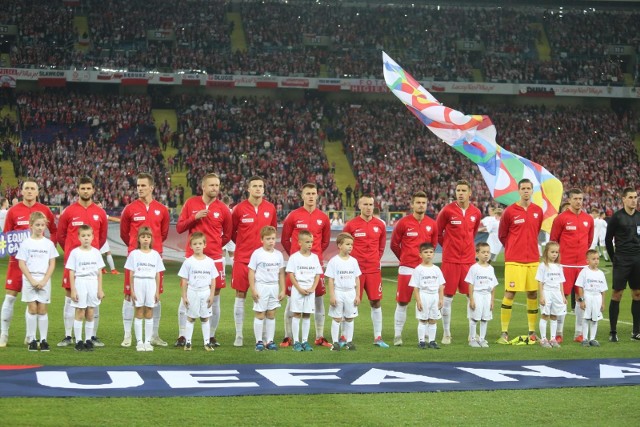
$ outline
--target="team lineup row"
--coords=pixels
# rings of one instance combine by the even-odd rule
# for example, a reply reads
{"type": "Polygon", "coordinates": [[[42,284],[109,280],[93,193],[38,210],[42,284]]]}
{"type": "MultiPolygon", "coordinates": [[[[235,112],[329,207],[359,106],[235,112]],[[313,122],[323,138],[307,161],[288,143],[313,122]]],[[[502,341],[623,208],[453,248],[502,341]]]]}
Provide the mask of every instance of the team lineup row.
{"type": "MultiPolygon", "coordinates": [[[[220,289],[224,288],[223,247],[233,241],[236,245],[231,284],[236,293],[234,315],[236,331],[235,346],[243,346],[244,302],[248,291],[254,300],[256,349],[274,349],[275,311],[286,292],[289,296],[285,310],[285,339],[280,346],[292,346],[296,350],[312,348],[307,342],[311,312],[316,320],[316,345],[340,349],[340,336],[346,337],[346,348],[352,348],[353,322],[342,320],[355,318],[357,305],[366,291],[371,307],[375,346],[388,348],[382,337],[382,294],[380,261],[386,242],[385,224],[373,216],[374,197],[364,194],[358,201],[360,215],[346,223],[338,257],[342,261],[353,259],[358,270],[354,297],[341,295],[341,275],[355,269],[339,269],[334,277],[325,271],[330,296],[331,342],[324,338],[324,297],[326,289],[319,270],[316,281],[313,266],[302,263],[299,271],[284,272],[284,261],[254,259],[260,254],[274,257],[276,214],[274,205],[263,199],[265,180],[256,176],[248,179],[248,197],[231,210],[218,199],[220,180],[216,174],[207,174],[201,181],[203,194],[187,200],[178,219],[177,232],[188,232],[190,243],[186,249],[187,260],[212,260],[216,268],[208,270],[216,286],[198,291],[197,281],[181,269],[183,295],[179,310],[180,330],[176,344],[190,350],[194,319],[201,318],[206,350],[217,346],[215,335],[220,317],[220,289]],[[264,234],[267,226],[273,227],[273,234],[264,234]]],[[[480,224],[481,212],[470,202],[471,186],[465,181],[458,181],[455,190],[456,200],[443,208],[435,221],[425,215],[428,197],[422,191],[414,194],[411,201],[412,213],[399,220],[392,233],[391,248],[400,261],[393,344],[401,345],[408,304],[416,295],[419,323],[419,342],[435,348],[436,319],[442,317],[443,335],[440,343],[451,344],[451,304],[456,291],[468,296],[470,325],[469,344],[486,347],[486,323],[491,313],[475,296],[480,286],[469,275],[476,263],[483,268],[483,248],[475,250],[474,239],[480,224]],[[439,275],[429,273],[424,280],[416,276],[419,266],[432,267],[427,254],[440,244],[443,252],[441,269],[442,287],[431,300],[423,300],[420,286],[439,275]],[[475,335],[475,321],[480,321],[480,336],[475,335]],[[428,242],[431,249],[420,247],[428,242]]],[[[571,293],[589,258],[589,266],[597,268],[586,254],[593,239],[593,218],[582,210],[582,191],[573,188],[568,194],[569,208],[554,219],[550,240],[560,243],[557,249],[562,265],[563,281],[555,273],[541,281],[540,268],[559,262],[546,252],[543,264],[539,264],[537,237],[542,225],[542,209],[532,202],[533,184],[525,179],[519,183],[520,200],[505,209],[500,221],[498,235],[505,248],[505,290],[500,313],[502,334],[498,342],[509,343],[508,332],[515,292],[527,292],[528,335],[534,339],[539,308],[542,308],[541,333],[543,346],[562,342],[564,312],[556,307],[559,299],[547,296],[546,287],[564,282],[562,301],[571,293]],[[542,322],[551,319],[552,339],[547,341],[542,322]]],[[[79,199],[61,214],[57,228],[50,210],[37,202],[38,184],[31,179],[23,182],[23,201],[8,211],[5,231],[35,229],[29,218],[34,211],[42,212],[42,233],[47,225],[53,240],[64,249],[65,338],[59,345],[72,344],[72,328],[76,336],[76,348],[80,350],[103,344],[96,338],[101,290],[100,270],[104,266],[99,250],[106,241],[107,214],[92,201],[94,186],[90,178],[81,178],[78,184],[79,199]],[[78,260],[73,251],[98,252],[90,270],[95,272],[96,286],[85,286],[90,280],[69,262],[78,260]],[[85,342],[81,338],[83,318],[85,322],[85,342]]],[[[168,345],[157,334],[161,313],[162,273],[157,271],[157,280],[149,276],[150,260],[136,261],[135,255],[157,253],[157,260],[161,265],[162,243],[168,236],[169,222],[168,209],[153,198],[154,182],[149,174],[137,175],[138,199],[126,206],[121,216],[120,235],[128,247],[123,306],[124,346],[131,346],[133,324],[139,351],[149,351],[153,345],[168,345]]],[[[640,219],[635,188],[625,188],[622,193],[623,208],[614,214],[608,225],[605,242],[613,263],[613,291],[609,305],[610,341],[618,341],[616,328],[620,301],[627,282],[632,290],[633,339],[640,339],[640,219]]],[[[3,306],[0,346],[6,346],[16,293],[23,291],[22,300],[28,303],[27,332],[30,347],[37,349],[36,324],[40,329],[40,349],[46,348],[47,319],[46,310],[47,297],[38,297],[53,272],[40,265],[29,277],[24,260],[10,259],[3,306]],[[23,288],[23,275],[31,286],[28,293],[23,288]]],[[[313,183],[302,186],[303,206],[289,213],[283,225],[281,244],[291,259],[316,257],[320,267],[330,239],[330,219],[316,207],[317,189],[313,183]]],[[[586,288],[578,286],[575,292],[585,299],[576,305],[576,340],[594,342],[596,325],[585,323],[591,329],[589,338],[582,319],[596,320],[605,308],[603,302],[594,310],[586,288]]],[[[195,268],[202,282],[206,268],[195,268]]],[[[492,274],[481,274],[483,281],[491,281],[492,274]]]]}

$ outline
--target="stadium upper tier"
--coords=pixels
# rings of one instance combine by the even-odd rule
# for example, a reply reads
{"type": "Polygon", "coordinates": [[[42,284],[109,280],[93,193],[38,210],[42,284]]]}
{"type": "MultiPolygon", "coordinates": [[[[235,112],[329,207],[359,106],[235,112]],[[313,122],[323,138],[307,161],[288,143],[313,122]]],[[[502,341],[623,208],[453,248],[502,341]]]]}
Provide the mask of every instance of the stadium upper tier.
{"type": "Polygon", "coordinates": [[[6,29],[1,47],[5,66],[25,68],[101,69],[127,71],[189,72],[198,71],[214,74],[229,74],[322,77],[382,78],[380,51],[385,50],[420,79],[440,81],[470,81],[604,85],[623,85],[627,74],[637,81],[637,58],[640,47],[640,14],[621,10],[518,8],[418,5],[344,5],[334,2],[231,2],[219,0],[193,0],[186,2],[171,2],[164,0],[129,0],[79,1],[80,6],[71,7],[59,0],[26,0],[7,4],[0,13],[0,24],[6,29]],[[85,16],[89,29],[80,35],[73,23],[76,16],[85,16]],[[241,28],[236,28],[226,15],[231,12],[240,13],[241,28]],[[232,31],[242,32],[247,46],[232,42],[232,31]],[[76,44],[81,41],[89,45],[79,50],[76,44]]]}

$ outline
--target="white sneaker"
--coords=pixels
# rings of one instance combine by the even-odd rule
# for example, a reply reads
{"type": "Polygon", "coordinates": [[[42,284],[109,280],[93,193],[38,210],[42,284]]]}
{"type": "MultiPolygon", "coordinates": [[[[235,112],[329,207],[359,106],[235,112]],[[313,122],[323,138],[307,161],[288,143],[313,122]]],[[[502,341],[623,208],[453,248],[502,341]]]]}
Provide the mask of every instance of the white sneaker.
{"type": "Polygon", "coordinates": [[[449,335],[444,335],[441,341],[441,344],[447,345],[451,344],[452,340],[451,336],[449,335]]]}
{"type": "Polygon", "coordinates": [[[395,336],[393,342],[394,346],[401,346],[403,345],[403,341],[401,336],[395,336]]]}
{"type": "Polygon", "coordinates": [[[479,342],[475,339],[473,339],[469,341],[469,346],[475,348],[480,348],[481,346],[480,342],[479,342]]]}
{"type": "Polygon", "coordinates": [[[234,343],[234,346],[237,347],[242,347],[243,345],[243,336],[236,336],[234,343]]]}
{"type": "Polygon", "coordinates": [[[121,344],[122,347],[126,347],[127,348],[131,346],[132,342],[132,337],[130,336],[125,336],[121,344]]]}
{"type": "Polygon", "coordinates": [[[139,341],[136,346],[136,350],[139,352],[143,352],[146,351],[145,348],[145,346],[143,342],[139,341]]]}
{"type": "Polygon", "coordinates": [[[489,346],[488,341],[485,339],[479,341],[481,347],[484,348],[488,348],[489,346]]]}
{"type": "Polygon", "coordinates": [[[4,334],[0,335],[0,348],[3,348],[7,346],[8,340],[8,335],[4,334]]]}
{"type": "Polygon", "coordinates": [[[145,342],[144,345],[144,351],[151,352],[155,350],[150,342],[145,342]]]}
{"type": "Polygon", "coordinates": [[[154,336],[156,337],[152,337],[151,341],[151,345],[164,347],[168,346],[168,343],[162,340],[159,336],[154,336]]]}

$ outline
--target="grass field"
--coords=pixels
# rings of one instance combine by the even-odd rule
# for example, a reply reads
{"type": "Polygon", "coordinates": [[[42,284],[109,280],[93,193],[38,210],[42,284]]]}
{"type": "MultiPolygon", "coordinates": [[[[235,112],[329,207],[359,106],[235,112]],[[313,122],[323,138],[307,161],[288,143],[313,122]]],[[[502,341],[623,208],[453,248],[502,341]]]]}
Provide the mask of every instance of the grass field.
{"type": "MultiPolygon", "coordinates": [[[[551,425],[581,424],[588,425],[616,424],[620,426],[637,424],[632,411],[640,394],[640,387],[622,387],[479,392],[307,395],[206,398],[111,398],[107,399],[23,398],[1,399],[0,414],[14,425],[77,425],[97,422],[112,425],[182,425],[200,420],[206,424],[225,425],[245,425],[259,421],[267,425],[319,424],[342,425],[412,425],[429,421],[447,424],[484,425],[528,425],[539,422],[551,425]]],[[[236,349],[231,345],[235,334],[232,313],[233,293],[230,287],[222,291],[222,316],[217,336],[222,346],[212,354],[202,351],[200,329],[196,327],[194,333],[194,351],[187,353],[173,347],[158,348],[152,353],[137,353],[134,348],[124,349],[119,346],[122,336],[122,276],[105,275],[104,287],[106,296],[102,306],[99,335],[107,346],[92,353],[79,353],[70,348],[56,348],[55,344],[63,335],[62,311],[63,293],[60,288],[61,261],[54,276],[53,302],[50,307],[49,341],[55,346],[50,353],[29,353],[22,344],[24,336],[24,303],[16,302],[8,347],[0,350],[0,365],[29,364],[83,366],[144,365],[206,365],[280,363],[338,363],[443,361],[534,360],[601,358],[638,358],[640,345],[628,339],[631,331],[630,298],[625,294],[621,308],[619,331],[621,342],[613,345],[607,342],[608,320],[600,322],[598,336],[603,345],[597,349],[586,349],[569,342],[560,349],[550,350],[535,346],[518,347],[493,345],[488,349],[471,349],[466,344],[467,326],[464,297],[454,299],[452,330],[455,342],[439,351],[421,351],[416,348],[416,321],[410,308],[404,334],[405,345],[384,350],[372,346],[372,330],[368,304],[364,304],[356,321],[355,343],[359,346],[356,352],[330,352],[324,349],[301,353],[286,351],[256,353],[251,345],[236,349]]],[[[178,263],[166,262],[167,270],[160,335],[171,344],[177,337],[178,263]]],[[[385,269],[383,312],[384,319],[383,336],[392,342],[395,286],[395,269],[385,269]]],[[[516,299],[511,328],[512,335],[527,333],[523,294],[516,299]]],[[[499,309],[495,310],[488,334],[492,343],[500,333],[499,309]]],[[[246,344],[252,341],[251,305],[247,305],[244,336],[246,344]]],[[[573,315],[568,315],[565,332],[568,337],[573,335],[573,315]]],[[[283,335],[282,317],[280,312],[277,318],[277,338],[283,335]]],[[[0,276],[5,277],[6,260],[0,260],[0,276]]],[[[495,270],[501,280],[503,269],[499,263],[495,270]]],[[[326,321],[325,332],[328,336],[330,322],[326,321]]],[[[123,265],[124,259],[115,259],[118,266],[123,265]]]]}

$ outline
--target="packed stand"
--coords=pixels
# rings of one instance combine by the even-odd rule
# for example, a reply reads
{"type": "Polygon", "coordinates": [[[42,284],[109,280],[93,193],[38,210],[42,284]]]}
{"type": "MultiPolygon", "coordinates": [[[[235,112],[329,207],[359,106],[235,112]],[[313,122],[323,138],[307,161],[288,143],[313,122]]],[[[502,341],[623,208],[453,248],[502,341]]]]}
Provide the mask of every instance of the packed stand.
{"type": "MultiPolygon", "coordinates": [[[[430,201],[429,211],[436,214],[444,204],[455,198],[453,183],[459,179],[467,179],[471,182],[476,202],[484,213],[493,202],[477,166],[446,144],[439,141],[401,105],[373,102],[360,105],[337,104],[325,111],[337,136],[344,135],[343,143],[357,179],[360,193],[373,193],[382,209],[393,211],[407,211],[411,194],[418,189],[426,191],[430,201]]],[[[583,188],[586,196],[585,209],[597,208],[604,211],[618,206],[620,189],[635,182],[640,174],[640,167],[632,140],[633,117],[630,110],[619,114],[610,111],[579,108],[563,108],[553,109],[531,106],[460,106],[462,111],[490,116],[497,128],[497,142],[506,149],[541,164],[562,181],[566,189],[575,186],[583,188]],[[562,156],[557,155],[561,143],[562,156]]]]}
{"type": "Polygon", "coordinates": [[[178,110],[179,128],[173,143],[179,151],[175,159],[169,160],[175,170],[185,169],[193,194],[199,192],[199,181],[204,172],[213,171],[221,176],[222,193],[228,195],[237,203],[245,198],[246,179],[254,174],[266,178],[265,197],[276,205],[281,221],[288,211],[300,206],[299,192],[305,182],[314,182],[319,188],[319,207],[324,210],[342,208],[340,194],[326,158],[321,148],[324,137],[320,127],[323,116],[323,106],[318,100],[298,101],[294,102],[256,98],[192,98],[184,96],[179,102],[178,110]]]}

